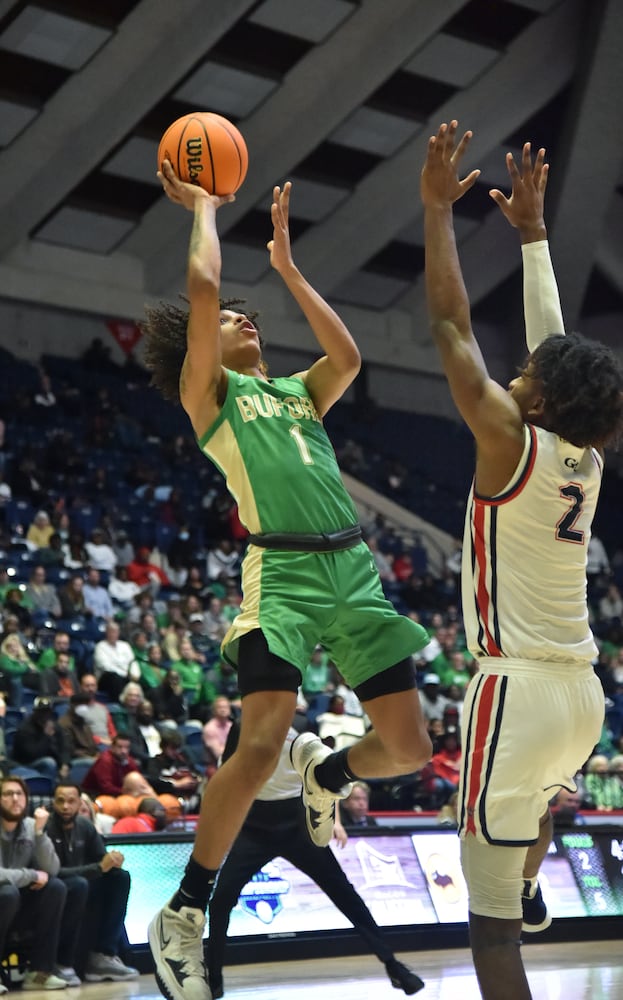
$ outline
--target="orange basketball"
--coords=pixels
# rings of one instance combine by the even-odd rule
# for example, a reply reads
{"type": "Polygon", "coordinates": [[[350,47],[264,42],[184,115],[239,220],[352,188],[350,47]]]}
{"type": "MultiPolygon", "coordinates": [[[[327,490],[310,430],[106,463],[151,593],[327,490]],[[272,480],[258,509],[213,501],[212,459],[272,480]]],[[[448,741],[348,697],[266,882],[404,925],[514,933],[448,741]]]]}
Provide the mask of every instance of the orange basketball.
{"type": "Polygon", "coordinates": [[[226,118],[215,113],[198,111],[182,116],[171,124],[162,137],[158,150],[158,169],[165,159],[169,159],[177,175],[181,180],[199,185],[210,194],[225,195],[234,193],[244,181],[248,166],[248,154],[246,144],[239,130],[226,118]]]}

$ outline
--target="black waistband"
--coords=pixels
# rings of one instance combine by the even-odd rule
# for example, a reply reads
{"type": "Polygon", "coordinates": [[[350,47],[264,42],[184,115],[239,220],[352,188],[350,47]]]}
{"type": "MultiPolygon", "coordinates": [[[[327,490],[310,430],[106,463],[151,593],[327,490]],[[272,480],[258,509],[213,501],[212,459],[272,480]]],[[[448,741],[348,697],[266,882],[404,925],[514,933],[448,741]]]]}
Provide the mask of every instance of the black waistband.
{"type": "Polygon", "coordinates": [[[260,547],[286,551],[319,552],[337,551],[355,547],[362,539],[362,531],[361,526],[357,524],[338,531],[318,534],[310,533],[272,533],[250,534],[248,538],[249,543],[260,547]]]}

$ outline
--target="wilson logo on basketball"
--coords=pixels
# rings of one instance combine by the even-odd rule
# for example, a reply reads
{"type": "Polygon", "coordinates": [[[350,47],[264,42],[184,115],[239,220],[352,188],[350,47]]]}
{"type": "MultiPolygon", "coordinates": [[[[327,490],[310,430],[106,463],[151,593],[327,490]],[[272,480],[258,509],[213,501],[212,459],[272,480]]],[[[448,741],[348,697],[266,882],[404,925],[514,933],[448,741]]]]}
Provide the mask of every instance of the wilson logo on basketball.
{"type": "Polygon", "coordinates": [[[180,180],[200,186],[210,194],[224,196],[232,194],[240,187],[245,178],[248,166],[248,153],[244,138],[234,124],[222,116],[212,112],[195,111],[180,117],[169,126],[160,140],[157,156],[158,169],[162,170],[163,160],[168,159],[180,180]]]}
{"type": "Polygon", "coordinates": [[[188,138],[186,144],[186,153],[188,176],[190,182],[197,184],[199,175],[203,169],[202,156],[203,144],[200,137],[188,138]]]}

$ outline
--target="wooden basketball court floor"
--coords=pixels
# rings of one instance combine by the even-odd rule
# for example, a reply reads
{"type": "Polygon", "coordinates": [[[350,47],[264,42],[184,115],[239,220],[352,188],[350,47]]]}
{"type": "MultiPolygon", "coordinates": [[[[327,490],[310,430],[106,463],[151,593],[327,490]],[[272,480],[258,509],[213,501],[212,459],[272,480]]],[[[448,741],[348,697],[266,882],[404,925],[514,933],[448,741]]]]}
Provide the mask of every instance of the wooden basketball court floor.
{"type": "MultiPolygon", "coordinates": [[[[397,1000],[405,995],[399,990],[393,989],[380,963],[372,956],[359,956],[229,966],[224,971],[226,1000],[328,1000],[397,1000]]],[[[534,1000],[623,1000],[623,958],[621,941],[587,941],[524,946],[524,956],[534,1000]]],[[[416,996],[424,1000],[481,1000],[468,951],[464,949],[401,952],[397,956],[417,972],[425,982],[425,988],[416,996]]],[[[71,1000],[125,1000],[130,997],[145,1000],[162,1000],[152,975],[142,975],[139,980],[126,984],[114,983],[88,984],[53,994],[71,1000]]],[[[35,1000],[43,1000],[52,994],[41,991],[27,994],[35,1000]]],[[[8,995],[7,1000],[22,993],[19,988],[8,995]]]]}

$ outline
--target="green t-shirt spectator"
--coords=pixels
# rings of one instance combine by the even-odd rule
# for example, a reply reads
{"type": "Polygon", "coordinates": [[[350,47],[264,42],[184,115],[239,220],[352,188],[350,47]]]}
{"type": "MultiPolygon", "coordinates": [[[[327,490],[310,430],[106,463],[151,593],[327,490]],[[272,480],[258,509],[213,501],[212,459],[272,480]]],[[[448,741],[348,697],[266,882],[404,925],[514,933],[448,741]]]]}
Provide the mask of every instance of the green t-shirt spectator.
{"type": "Polygon", "coordinates": [[[430,663],[430,669],[438,675],[442,687],[446,688],[453,684],[457,684],[460,688],[465,688],[471,678],[469,667],[473,659],[470,653],[465,649],[456,651],[449,655],[443,652],[437,655],[430,663]]]}
{"type": "Polygon", "coordinates": [[[324,650],[320,649],[316,649],[312,654],[312,659],[305,668],[303,675],[302,686],[303,694],[307,697],[322,693],[326,691],[330,681],[330,669],[328,656],[324,650]]]}
{"type": "Polygon", "coordinates": [[[19,677],[28,672],[29,669],[28,662],[11,656],[3,652],[0,656],[0,671],[8,675],[15,677],[19,677]]]}
{"type": "Polygon", "coordinates": [[[188,703],[192,705],[199,701],[204,682],[204,673],[203,666],[196,661],[187,659],[181,659],[172,663],[170,669],[178,672],[183,690],[187,697],[188,703]]]}
{"type": "Polygon", "coordinates": [[[164,676],[165,671],[156,667],[147,660],[137,657],[137,661],[139,665],[140,673],[140,679],[141,685],[150,689],[154,689],[160,685],[164,676]]]}

